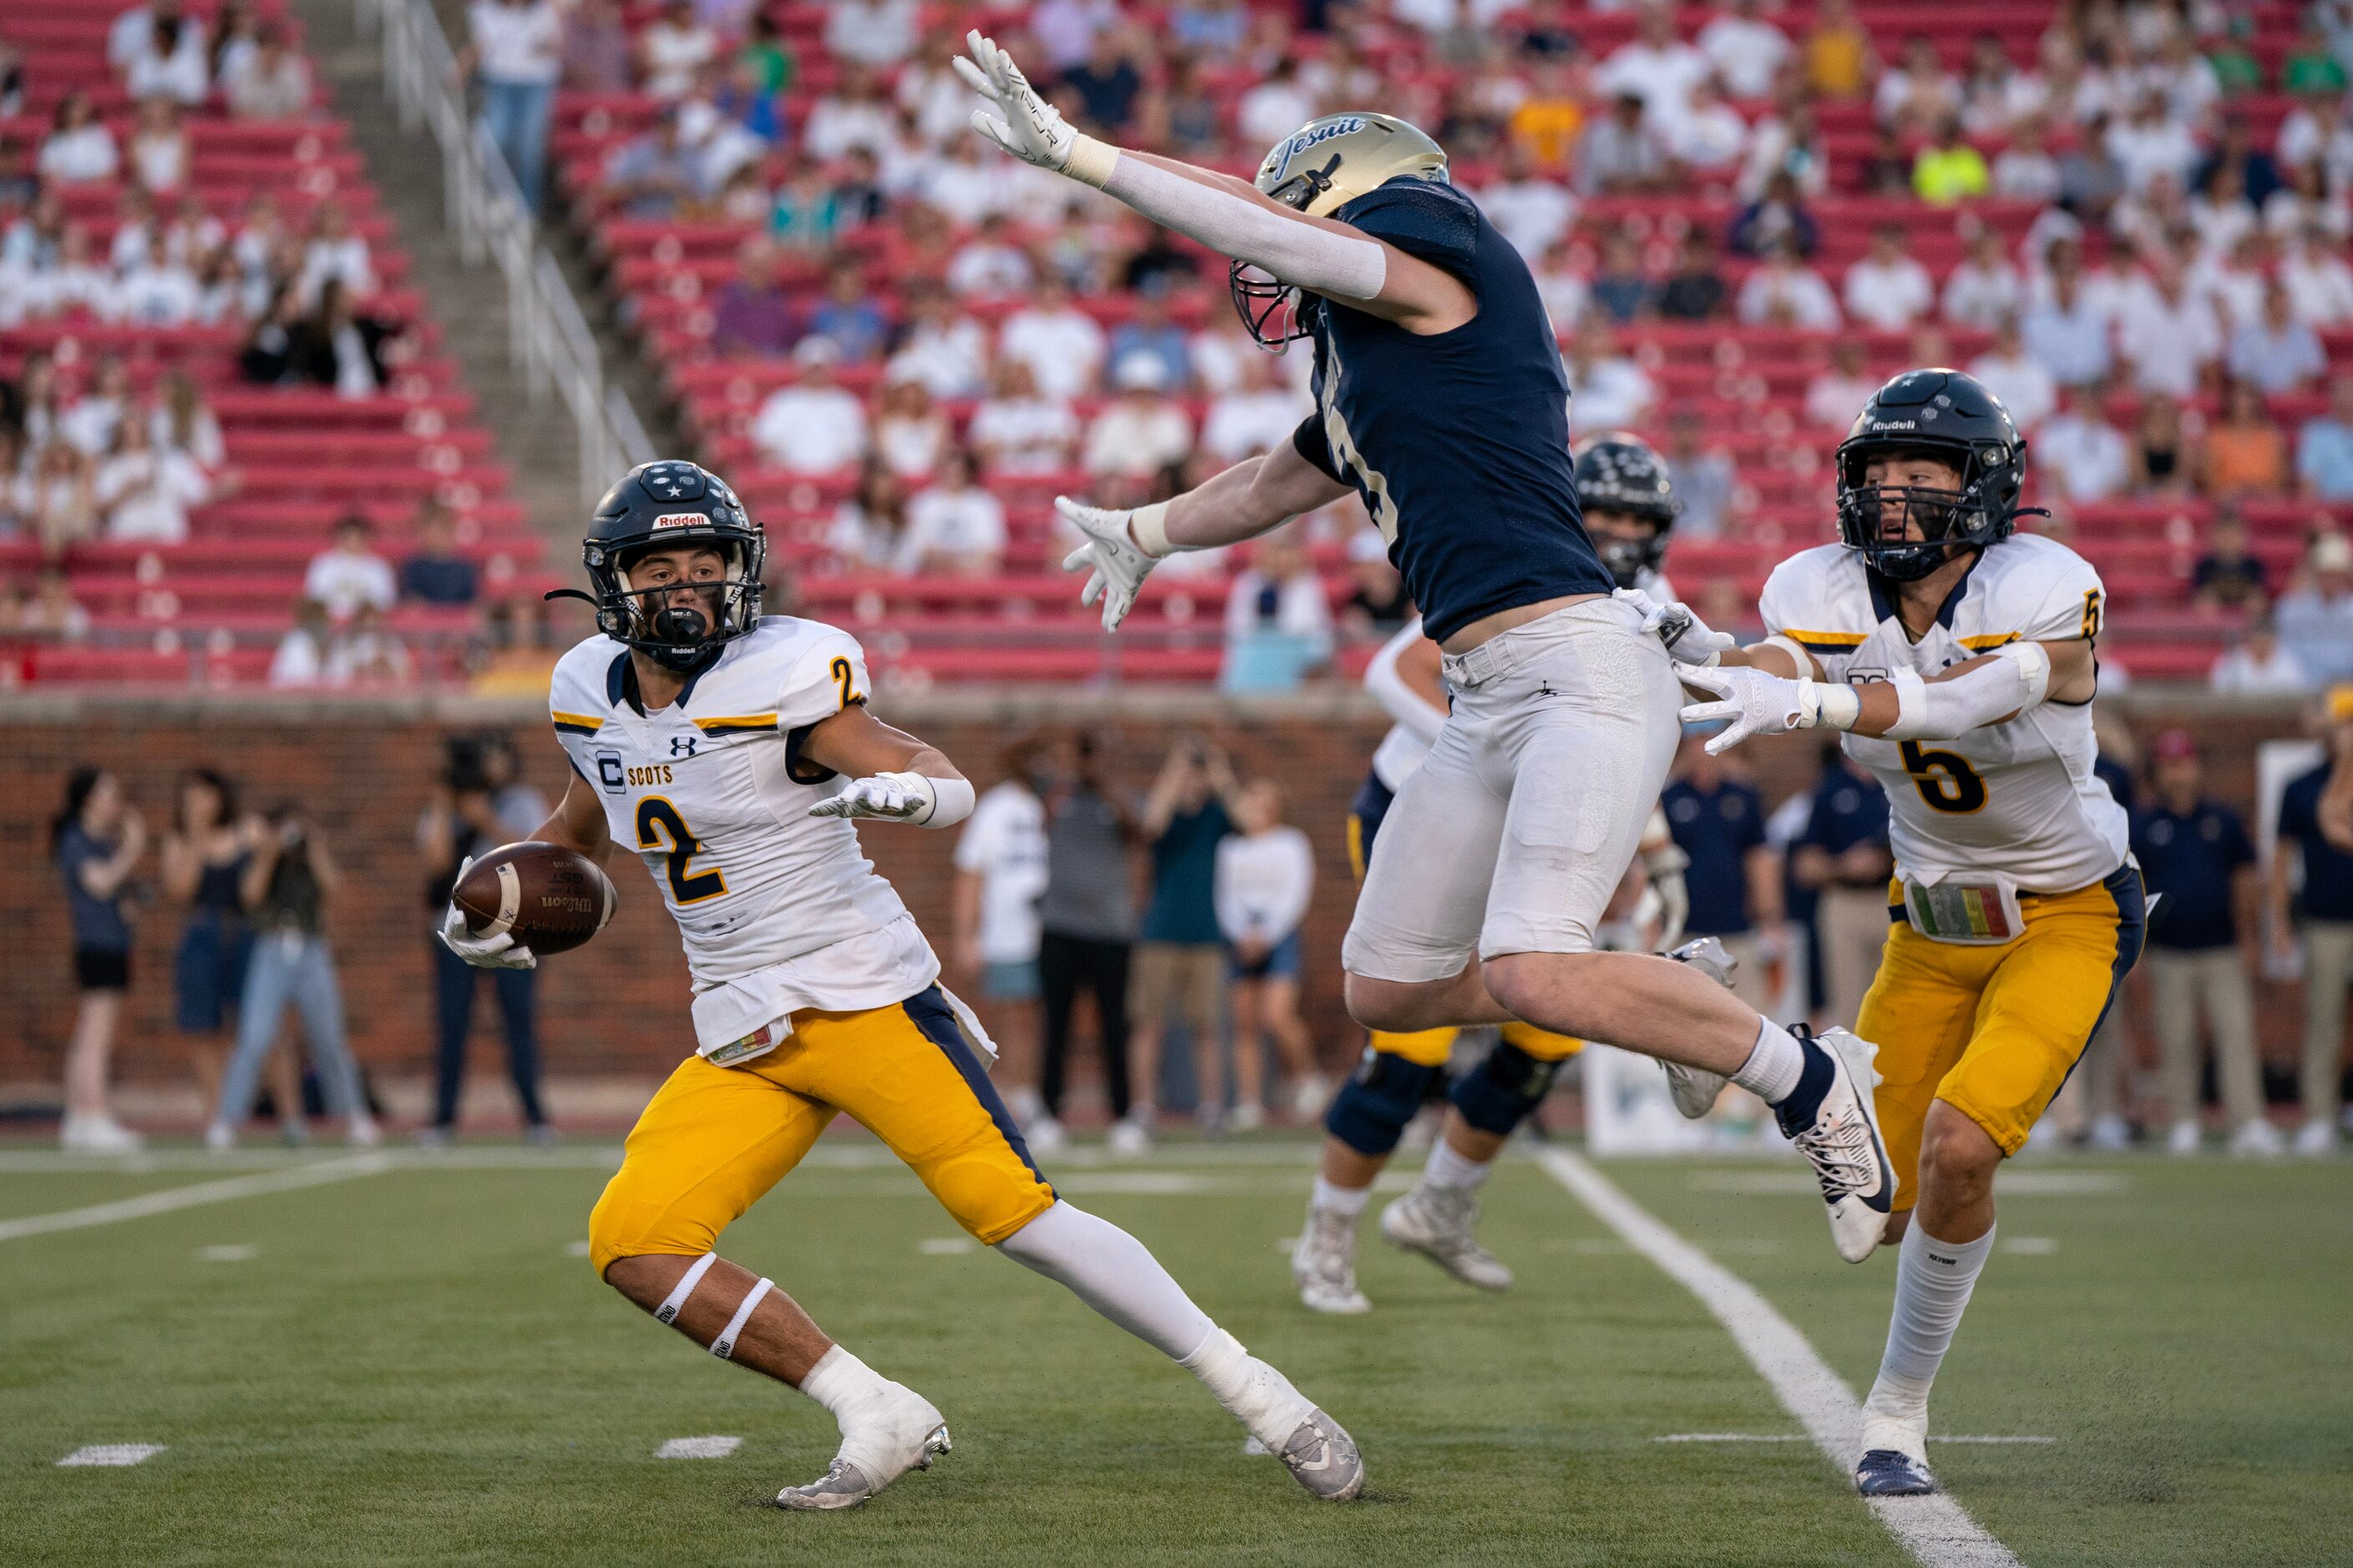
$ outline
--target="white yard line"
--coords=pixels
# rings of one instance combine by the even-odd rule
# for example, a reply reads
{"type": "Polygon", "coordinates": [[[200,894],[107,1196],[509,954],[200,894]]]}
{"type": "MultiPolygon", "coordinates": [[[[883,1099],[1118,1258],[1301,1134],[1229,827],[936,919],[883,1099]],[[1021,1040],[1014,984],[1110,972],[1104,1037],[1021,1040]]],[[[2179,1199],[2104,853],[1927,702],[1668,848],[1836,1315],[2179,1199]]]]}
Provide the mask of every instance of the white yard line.
{"type": "Polygon", "coordinates": [[[186,1208],[333,1183],[373,1174],[393,1168],[393,1161],[385,1154],[373,1153],[330,1160],[159,1191],[100,1205],[0,1221],[0,1242],[138,1219],[186,1208]]]}
{"type": "Polygon", "coordinates": [[[740,1436],[713,1435],[674,1438],[663,1442],[655,1452],[654,1457],[662,1459],[717,1459],[730,1457],[741,1447],[743,1440],[740,1436]]]}
{"type": "MultiPolygon", "coordinates": [[[[1852,1392],[1797,1329],[1752,1287],[1641,1208],[1582,1157],[1554,1147],[1537,1155],[1545,1170],[1621,1237],[1698,1298],[1726,1329],[1749,1360],[1842,1477],[1850,1474],[1860,1443],[1861,1407],[1852,1392]]],[[[1869,1500],[1873,1515],[1924,1568],[2021,1568],[2017,1558],[1947,1493],[1920,1498],[1869,1500]]]]}
{"type": "Polygon", "coordinates": [[[90,1445],[79,1448],[57,1461],[58,1468],[79,1468],[83,1467],[122,1468],[139,1465],[148,1458],[165,1450],[168,1446],[157,1444],[115,1444],[111,1445],[90,1445]]]}

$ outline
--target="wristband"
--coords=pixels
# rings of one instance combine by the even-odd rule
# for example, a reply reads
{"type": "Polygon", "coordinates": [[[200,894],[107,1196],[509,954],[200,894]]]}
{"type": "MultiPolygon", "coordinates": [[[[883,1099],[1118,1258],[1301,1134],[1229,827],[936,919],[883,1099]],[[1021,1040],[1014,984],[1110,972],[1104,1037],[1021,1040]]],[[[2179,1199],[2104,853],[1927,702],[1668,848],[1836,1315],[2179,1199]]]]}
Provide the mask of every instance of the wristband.
{"type": "Polygon", "coordinates": [[[1157,559],[1166,557],[1182,548],[1169,540],[1166,531],[1166,521],[1169,505],[1166,500],[1135,509],[1129,517],[1129,532],[1135,545],[1146,555],[1157,559]]]}
{"type": "Polygon", "coordinates": [[[1817,710],[1810,726],[1842,731],[1852,731],[1860,716],[1860,693],[1851,686],[1840,683],[1807,682],[1813,691],[1817,710]]]}
{"type": "Polygon", "coordinates": [[[1111,178],[1119,158],[1119,151],[1116,147],[1081,133],[1075,138],[1067,156],[1061,172],[1071,178],[1097,189],[1104,188],[1111,178]]]}
{"type": "Polygon", "coordinates": [[[1898,704],[1897,719],[1883,733],[1882,738],[1899,742],[1919,736],[1926,719],[1927,699],[1925,681],[1915,669],[1897,669],[1890,677],[1890,683],[1896,694],[1898,704]]]}

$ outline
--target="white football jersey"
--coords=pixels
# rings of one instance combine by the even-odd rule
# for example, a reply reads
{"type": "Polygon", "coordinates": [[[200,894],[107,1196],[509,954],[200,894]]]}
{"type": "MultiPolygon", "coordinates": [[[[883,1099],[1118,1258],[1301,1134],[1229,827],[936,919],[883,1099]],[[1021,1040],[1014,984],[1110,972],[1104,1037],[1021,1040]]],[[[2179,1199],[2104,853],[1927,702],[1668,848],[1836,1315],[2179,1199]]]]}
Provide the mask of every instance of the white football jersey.
{"type": "MultiPolygon", "coordinates": [[[[1890,801],[1892,849],[1900,872],[1930,885],[1957,871],[1993,871],[2027,891],[2064,892],[2101,880],[2124,863],[2128,843],[2127,817],[2093,771],[2096,749],[2090,705],[2051,701],[2010,722],[1982,727],[1954,740],[1895,742],[1848,733],[1841,742],[1847,753],[1879,777],[1890,801]]],[[[2061,543],[2036,535],[2015,535],[1986,549],[1917,644],[1907,637],[1892,601],[1881,595],[1857,553],[1840,544],[1820,546],[1785,561],[1768,578],[1759,605],[1766,630],[1804,646],[1831,681],[1869,682],[1907,667],[1926,679],[2012,640],[2052,642],[2096,637],[2102,624],[2105,591],[2092,565],[2061,543]]]]}
{"type": "Polygon", "coordinates": [[[706,1047],[736,1039],[800,1007],[848,1010],[892,1005],[932,984],[940,967],[895,890],[864,857],[852,822],[808,816],[810,807],[841,789],[846,782],[797,755],[808,728],[865,698],[868,676],[860,645],[846,633],[815,621],[768,616],[749,635],[730,642],[667,709],[642,710],[627,647],[600,634],[575,647],[557,665],[551,688],[551,719],[575,770],[603,803],[613,840],[637,851],[679,926],[693,982],[697,1034],[706,1047]]]}

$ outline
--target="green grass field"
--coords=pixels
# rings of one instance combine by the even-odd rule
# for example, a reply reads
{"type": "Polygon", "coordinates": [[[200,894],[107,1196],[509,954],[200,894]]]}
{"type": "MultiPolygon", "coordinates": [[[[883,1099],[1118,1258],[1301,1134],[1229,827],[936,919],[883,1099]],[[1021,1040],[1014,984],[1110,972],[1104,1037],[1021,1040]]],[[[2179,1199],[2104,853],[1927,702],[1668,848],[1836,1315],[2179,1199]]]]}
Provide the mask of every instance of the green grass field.
{"type": "MultiPolygon", "coordinates": [[[[1484,1236],[1521,1273],[1511,1294],[1477,1296],[1368,1237],[1362,1278],[1378,1310],[1362,1320],[1316,1320],[1296,1306],[1277,1243],[1293,1233],[1311,1171],[1304,1142],[1176,1147],[1136,1165],[1075,1157],[1050,1170],[1071,1198],[1134,1230],[1221,1321],[1347,1422],[1366,1453],[1372,1484],[1357,1505],[1314,1505],[1181,1373],[1031,1274],[967,1245],[914,1183],[867,1143],[835,1141],[728,1235],[726,1253],[771,1274],[873,1365],[923,1390],[949,1415],[956,1451],[852,1514],[791,1516],[760,1505],[778,1486],[821,1471],[836,1438],[821,1410],[659,1330],[599,1285],[575,1249],[613,1151],[468,1149],[448,1161],[396,1153],[371,1174],[42,1235],[11,1221],[280,1168],[267,1154],[223,1163],[168,1152],[145,1170],[69,1170],[49,1154],[0,1152],[0,1557],[7,1564],[1293,1563],[1888,1564],[1910,1560],[1808,1442],[1660,1443],[1673,1434],[1795,1435],[1800,1428],[1700,1301],[1620,1241],[1533,1161],[1514,1158],[1493,1182],[1484,1236]],[[58,1468],[59,1458],[89,1444],[166,1444],[134,1468],[58,1468]],[[723,1460],[656,1459],[666,1439],[712,1434],[743,1438],[723,1460]]],[[[2006,1173],[2002,1237],[1936,1397],[1937,1431],[2053,1442],[1932,1447],[1941,1475],[1975,1518],[2028,1565],[2353,1563],[2353,1165],[2119,1160],[2027,1160],[2006,1173]]],[[[1606,1173],[1647,1210],[1761,1290],[1859,1392],[1877,1363],[1893,1260],[1841,1266],[1794,1164],[1612,1163],[1606,1173]]]]}

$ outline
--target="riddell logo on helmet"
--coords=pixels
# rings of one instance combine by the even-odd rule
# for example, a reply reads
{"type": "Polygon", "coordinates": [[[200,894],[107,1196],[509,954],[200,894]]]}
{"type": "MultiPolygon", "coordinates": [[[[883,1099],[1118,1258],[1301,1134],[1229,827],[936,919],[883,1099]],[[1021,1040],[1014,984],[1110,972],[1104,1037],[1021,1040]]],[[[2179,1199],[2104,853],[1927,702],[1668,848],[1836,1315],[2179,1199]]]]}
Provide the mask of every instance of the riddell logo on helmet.
{"type": "Polygon", "coordinates": [[[657,531],[669,528],[708,525],[711,520],[704,514],[698,512],[659,514],[652,521],[652,528],[657,531]]]}

